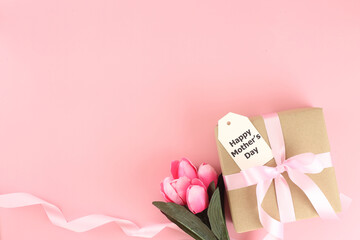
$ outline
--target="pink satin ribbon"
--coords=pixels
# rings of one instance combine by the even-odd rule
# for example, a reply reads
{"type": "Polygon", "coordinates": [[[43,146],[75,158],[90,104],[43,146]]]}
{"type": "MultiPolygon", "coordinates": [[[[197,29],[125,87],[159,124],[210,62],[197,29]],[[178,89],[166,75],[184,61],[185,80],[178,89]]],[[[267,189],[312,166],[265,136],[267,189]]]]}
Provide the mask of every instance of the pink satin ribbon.
{"type": "MultiPolygon", "coordinates": [[[[285,159],[285,146],[279,116],[275,113],[264,116],[265,124],[269,140],[277,167],[259,166],[244,170],[235,174],[224,176],[224,178],[227,190],[233,190],[257,184],[256,191],[259,219],[265,230],[269,233],[265,238],[266,240],[275,239],[284,239],[284,230],[283,223],[296,221],[293,203],[289,186],[282,174],[285,170],[291,179],[306,195],[314,207],[320,217],[326,219],[336,219],[337,216],[331,205],[322,191],[316,184],[306,173],[320,173],[324,169],[332,166],[330,152],[319,154],[307,153],[301,154],[285,159]],[[280,222],[273,218],[263,209],[261,205],[266,194],[273,180],[275,184],[276,196],[280,218],[280,222]]],[[[345,195],[340,195],[345,205],[350,201],[345,195]]]]}
{"type": "Polygon", "coordinates": [[[54,205],[32,195],[27,193],[12,193],[0,195],[0,207],[5,208],[15,208],[28,206],[35,205],[41,205],[45,211],[49,219],[54,225],[76,232],[85,232],[90,230],[101,226],[108,223],[115,222],[123,231],[126,235],[136,237],[151,238],[153,237],[165,228],[170,228],[180,230],[176,225],[172,223],[160,224],[151,225],[146,227],[140,228],[136,224],[129,220],[116,218],[114,217],[104,215],[96,214],[85,216],[68,222],[65,218],[60,209],[54,205]]]}

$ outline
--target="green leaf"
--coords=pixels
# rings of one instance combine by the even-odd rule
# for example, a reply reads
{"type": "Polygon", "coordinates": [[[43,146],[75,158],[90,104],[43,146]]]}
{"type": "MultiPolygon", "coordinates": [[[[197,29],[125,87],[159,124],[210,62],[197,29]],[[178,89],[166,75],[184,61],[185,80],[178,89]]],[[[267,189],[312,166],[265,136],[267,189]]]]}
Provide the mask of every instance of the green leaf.
{"type": "Polygon", "coordinates": [[[208,226],[208,228],[210,228],[210,224],[207,212],[207,209],[203,210],[203,211],[196,214],[195,214],[202,222],[208,226]]]}
{"type": "Polygon", "coordinates": [[[209,198],[210,200],[215,190],[215,184],[213,180],[209,185],[207,191],[209,198]]]}
{"type": "Polygon", "coordinates": [[[174,219],[163,212],[162,212],[170,221],[174,223],[181,229],[190,236],[197,240],[202,240],[202,238],[200,238],[187,228],[185,227],[174,219]]]}
{"type": "Polygon", "coordinates": [[[227,230],[226,223],[223,212],[222,207],[221,201],[220,192],[219,188],[217,188],[211,198],[208,209],[208,215],[212,231],[219,240],[229,240],[228,232],[227,230]]]}
{"type": "Polygon", "coordinates": [[[189,211],[183,206],[174,203],[158,202],[153,202],[153,205],[160,209],[169,220],[173,222],[188,234],[197,240],[218,240],[210,229],[195,215],[189,211]]]}
{"type": "Polygon", "coordinates": [[[222,210],[224,218],[225,220],[225,207],[224,198],[226,193],[225,192],[225,187],[223,177],[221,173],[218,178],[218,184],[217,188],[218,187],[220,192],[220,196],[222,208],[222,210]]]}

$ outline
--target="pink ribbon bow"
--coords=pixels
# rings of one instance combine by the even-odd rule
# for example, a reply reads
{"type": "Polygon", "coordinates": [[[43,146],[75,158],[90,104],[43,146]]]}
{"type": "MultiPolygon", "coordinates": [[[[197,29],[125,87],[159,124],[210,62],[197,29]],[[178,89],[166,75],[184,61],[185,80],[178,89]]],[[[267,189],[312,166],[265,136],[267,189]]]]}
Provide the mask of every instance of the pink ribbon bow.
{"type": "Polygon", "coordinates": [[[274,113],[264,116],[265,124],[273,154],[277,167],[259,166],[244,170],[235,174],[225,176],[224,178],[227,190],[232,190],[257,184],[256,191],[259,219],[265,230],[269,233],[264,239],[283,239],[283,223],[296,221],[293,203],[289,186],[282,173],[287,172],[289,177],[306,195],[314,207],[316,211],[321,218],[332,219],[338,218],[331,205],[322,191],[316,184],[306,173],[320,173],[324,169],[332,166],[330,152],[319,154],[307,153],[301,154],[285,159],[285,145],[278,114],[274,113]],[[274,180],[278,207],[279,208],[280,222],[273,218],[262,208],[261,204],[273,180],[274,180]]]}

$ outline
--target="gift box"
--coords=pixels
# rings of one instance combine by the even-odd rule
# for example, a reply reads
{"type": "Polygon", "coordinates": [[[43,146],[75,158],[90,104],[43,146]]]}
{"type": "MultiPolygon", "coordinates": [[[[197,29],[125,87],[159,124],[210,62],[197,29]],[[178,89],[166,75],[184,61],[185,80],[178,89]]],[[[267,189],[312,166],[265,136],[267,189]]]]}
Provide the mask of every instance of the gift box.
{"type": "MultiPolygon", "coordinates": [[[[317,154],[330,152],[330,148],[324,118],[322,108],[305,108],[278,112],[278,114],[284,139],[286,159],[304,153],[312,153],[317,154]]],[[[262,224],[260,223],[257,203],[256,186],[254,185],[233,190],[227,190],[227,196],[234,226],[236,231],[240,233],[257,229],[262,228],[262,224]]],[[[319,173],[313,174],[307,174],[322,191],[335,212],[341,211],[341,206],[334,168],[328,166],[319,173]]],[[[290,189],[296,220],[306,219],[318,216],[318,214],[304,192],[290,180],[288,174],[285,172],[282,174],[286,180],[290,189]]],[[[217,146],[223,175],[224,177],[242,171],[218,139],[218,125],[215,130],[217,146]]],[[[280,221],[279,212],[276,196],[275,186],[273,181],[270,186],[261,205],[264,210],[273,218],[280,221]]],[[[249,119],[267,143],[270,147],[270,145],[266,128],[263,116],[256,116],[249,119]]],[[[277,166],[274,158],[264,165],[271,167],[277,166]]]]}

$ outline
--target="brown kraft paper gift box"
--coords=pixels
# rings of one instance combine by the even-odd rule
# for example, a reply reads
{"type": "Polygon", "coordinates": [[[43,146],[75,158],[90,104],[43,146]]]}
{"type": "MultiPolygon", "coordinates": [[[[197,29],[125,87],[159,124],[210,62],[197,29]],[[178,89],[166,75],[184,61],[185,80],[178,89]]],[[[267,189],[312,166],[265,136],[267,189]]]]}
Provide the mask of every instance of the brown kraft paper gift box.
{"type": "MultiPolygon", "coordinates": [[[[330,152],[330,148],[322,108],[304,108],[278,112],[285,143],[286,159],[299,154],[309,152],[316,154],[330,152]]],[[[234,227],[237,232],[244,232],[262,228],[258,215],[256,196],[256,185],[244,188],[227,191],[227,195],[234,227]]],[[[341,206],[334,168],[330,167],[317,174],[307,174],[321,189],[336,212],[341,211],[341,206]]],[[[303,191],[290,180],[286,172],[282,173],[289,185],[293,201],[296,218],[298,220],[315,217],[318,215],[303,191]]],[[[241,171],[235,162],[225,149],[218,139],[218,128],[216,125],[215,132],[217,145],[223,176],[233,174],[241,171]]],[[[263,201],[262,206],[267,213],[275,219],[279,220],[279,216],[274,183],[272,183],[263,201]]],[[[263,118],[261,115],[249,118],[251,122],[270,146],[263,118]]],[[[264,165],[273,167],[277,165],[273,159],[264,165]]]]}

